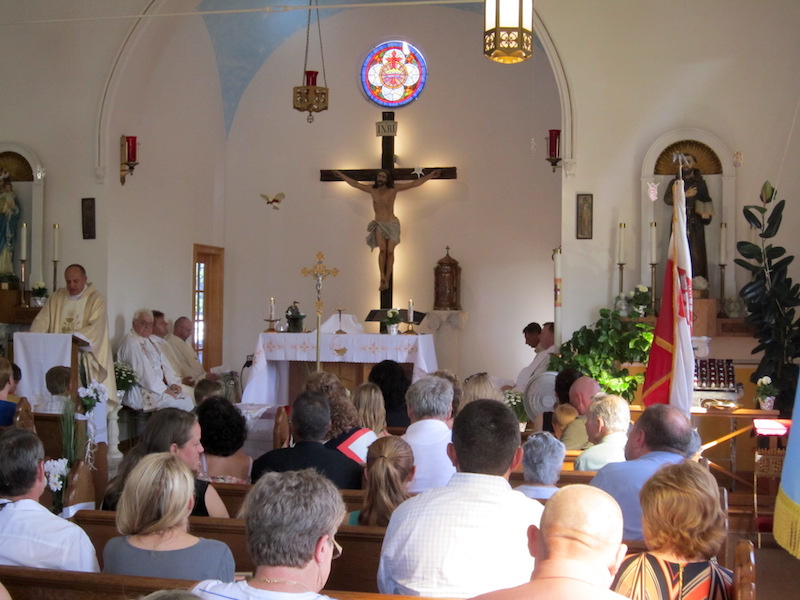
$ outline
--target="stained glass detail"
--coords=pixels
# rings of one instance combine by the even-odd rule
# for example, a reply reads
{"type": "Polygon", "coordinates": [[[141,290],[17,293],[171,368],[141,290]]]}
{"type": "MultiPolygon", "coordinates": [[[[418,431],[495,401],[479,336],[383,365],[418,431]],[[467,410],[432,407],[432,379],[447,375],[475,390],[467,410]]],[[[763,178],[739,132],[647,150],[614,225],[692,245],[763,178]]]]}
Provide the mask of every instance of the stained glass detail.
{"type": "Polygon", "coordinates": [[[399,107],[410,103],[420,95],[426,83],[428,72],[424,57],[418,49],[407,42],[396,40],[382,43],[374,48],[367,56],[361,68],[361,81],[363,90],[369,99],[380,106],[389,107],[399,107]]]}

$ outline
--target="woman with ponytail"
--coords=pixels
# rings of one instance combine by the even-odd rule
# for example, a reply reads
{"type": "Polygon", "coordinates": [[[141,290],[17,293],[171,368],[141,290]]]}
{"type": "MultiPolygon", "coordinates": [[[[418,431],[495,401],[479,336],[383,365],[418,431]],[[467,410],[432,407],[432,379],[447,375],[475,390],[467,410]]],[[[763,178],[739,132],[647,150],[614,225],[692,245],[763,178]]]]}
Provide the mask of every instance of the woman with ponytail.
{"type": "Polygon", "coordinates": [[[413,478],[415,469],[412,449],[402,438],[391,436],[380,438],[372,443],[368,450],[365,473],[366,485],[365,501],[362,510],[351,513],[350,524],[386,527],[393,512],[397,506],[409,497],[408,484],[413,478]]]}

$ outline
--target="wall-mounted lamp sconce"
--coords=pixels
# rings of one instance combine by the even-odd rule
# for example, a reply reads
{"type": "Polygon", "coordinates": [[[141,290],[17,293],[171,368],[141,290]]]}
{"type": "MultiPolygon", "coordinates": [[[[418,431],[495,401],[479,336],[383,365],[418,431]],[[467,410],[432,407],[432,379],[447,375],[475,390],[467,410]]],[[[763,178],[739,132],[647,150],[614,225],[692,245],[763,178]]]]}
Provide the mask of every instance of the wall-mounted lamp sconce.
{"type": "Polygon", "coordinates": [[[493,61],[507,64],[512,64],[521,62],[531,57],[533,49],[533,0],[485,0],[484,55],[493,61]]]}
{"type": "Polygon", "coordinates": [[[560,168],[559,162],[562,160],[560,156],[560,136],[561,130],[554,129],[549,131],[548,142],[548,155],[546,159],[551,165],[554,173],[556,168],[560,168]]]}
{"type": "Polygon", "coordinates": [[[138,150],[137,137],[133,136],[128,136],[122,135],[120,143],[120,158],[121,162],[120,181],[123,186],[128,173],[132,175],[135,167],[139,164],[137,161],[138,150]]]}

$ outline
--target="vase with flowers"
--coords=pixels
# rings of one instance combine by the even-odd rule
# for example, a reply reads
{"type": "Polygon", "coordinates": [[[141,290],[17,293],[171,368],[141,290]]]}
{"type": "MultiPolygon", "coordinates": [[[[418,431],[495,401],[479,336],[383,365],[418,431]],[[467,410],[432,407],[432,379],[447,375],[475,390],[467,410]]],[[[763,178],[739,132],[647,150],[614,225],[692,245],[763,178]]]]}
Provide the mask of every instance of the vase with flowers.
{"type": "Polygon", "coordinates": [[[634,318],[647,316],[653,313],[652,306],[652,300],[650,288],[642,284],[638,284],[634,289],[628,292],[626,300],[628,308],[628,316],[634,318]]]}
{"type": "Polygon", "coordinates": [[[39,307],[43,307],[49,294],[46,284],[43,282],[37,282],[32,285],[31,292],[31,302],[32,306],[39,307]]]}
{"type": "Polygon", "coordinates": [[[773,386],[771,377],[767,376],[763,376],[756,381],[756,396],[755,398],[758,406],[762,409],[767,410],[771,410],[774,408],[775,398],[780,391],[774,384],[773,386]]]}
{"type": "Polygon", "coordinates": [[[402,321],[399,309],[395,308],[387,309],[386,317],[381,322],[386,328],[388,334],[393,335],[398,335],[399,325],[402,321]]]}

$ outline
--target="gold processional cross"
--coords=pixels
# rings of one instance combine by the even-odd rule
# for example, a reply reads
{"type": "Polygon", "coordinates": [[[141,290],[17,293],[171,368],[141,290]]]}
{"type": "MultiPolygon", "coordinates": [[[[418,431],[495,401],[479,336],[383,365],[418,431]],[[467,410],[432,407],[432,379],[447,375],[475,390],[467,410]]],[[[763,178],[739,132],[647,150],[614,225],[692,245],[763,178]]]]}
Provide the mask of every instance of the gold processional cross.
{"type": "Polygon", "coordinates": [[[303,276],[314,276],[317,299],[315,304],[317,321],[316,338],[316,372],[321,371],[320,353],[321,345],[321,321],[323,305],[321,298],[322,282],[328,275],[337,276],[339,272],[337,268],[330,269],[323,264],[324,254],[318,251],[316,255],[317,262],[313,268],[304,268],[300,271],[303,276]]]}

